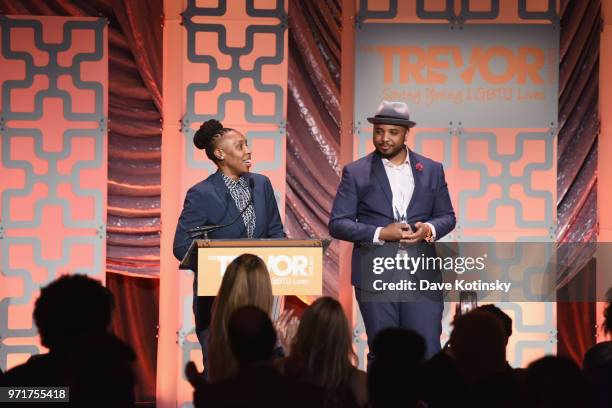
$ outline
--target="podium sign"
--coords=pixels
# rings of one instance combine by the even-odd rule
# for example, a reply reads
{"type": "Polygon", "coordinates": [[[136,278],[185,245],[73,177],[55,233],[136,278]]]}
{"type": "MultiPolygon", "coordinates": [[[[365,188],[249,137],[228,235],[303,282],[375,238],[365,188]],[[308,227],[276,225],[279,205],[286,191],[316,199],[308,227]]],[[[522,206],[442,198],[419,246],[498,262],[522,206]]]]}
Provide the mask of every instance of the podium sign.
{"type": "Polygon", "coordinates": [[[271,277],[273,295],[322,295],[322,249],[315,247],[250,247],[228,248],[212,247],[210,248],[198,248],[198,296],[215,296],[221,284],[224,272],[233,259],[244,253],[254,254],[263,259],[266,264],[271,277]]]}

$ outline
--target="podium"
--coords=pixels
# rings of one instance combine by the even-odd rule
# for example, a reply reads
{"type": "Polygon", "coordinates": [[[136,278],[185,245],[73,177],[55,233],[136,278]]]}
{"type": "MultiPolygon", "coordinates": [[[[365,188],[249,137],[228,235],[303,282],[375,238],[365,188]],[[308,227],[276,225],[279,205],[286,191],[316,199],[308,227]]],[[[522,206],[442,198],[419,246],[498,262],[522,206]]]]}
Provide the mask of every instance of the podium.
{"type": "Polygon", "coordinates": [[[311,295],[318,296],[322,295],[323,254],[330,241],[323,239],[225,239],[207,240],[202,239],[192,241],[190,248],[180,264],[179,269],[190,269],[197,273],[197,296],[216,296],[222,280],[225,270],[231,261],[242,254],[247,253],[256,255],[263,259],[267,266],[270,274],[274,295],[311,295]]]}

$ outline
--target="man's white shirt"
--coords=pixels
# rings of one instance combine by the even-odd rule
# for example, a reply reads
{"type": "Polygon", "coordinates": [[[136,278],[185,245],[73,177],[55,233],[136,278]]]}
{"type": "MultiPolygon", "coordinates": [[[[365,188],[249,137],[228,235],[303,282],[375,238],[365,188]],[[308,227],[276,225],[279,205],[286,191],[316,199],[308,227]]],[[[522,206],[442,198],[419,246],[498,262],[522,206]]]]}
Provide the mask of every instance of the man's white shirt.
{"type": "MultiPolygon", "coordinates": [[[[398,165],[392,164],[387,158],[382,158],[382,162],[391,188],[393,198],[392,202],[394,214],[396,210],[405,215],[414,192],[414,177],[407,152],[405,161],[398,165]]],[[[385,243],[379,239],[380,231],[385,227],[377,227],[373,239],[373,243],[385,243]]],[[[435,228],[430,222],[425,222],[431,229],[434,240],[436,236],[435,228]]]]}

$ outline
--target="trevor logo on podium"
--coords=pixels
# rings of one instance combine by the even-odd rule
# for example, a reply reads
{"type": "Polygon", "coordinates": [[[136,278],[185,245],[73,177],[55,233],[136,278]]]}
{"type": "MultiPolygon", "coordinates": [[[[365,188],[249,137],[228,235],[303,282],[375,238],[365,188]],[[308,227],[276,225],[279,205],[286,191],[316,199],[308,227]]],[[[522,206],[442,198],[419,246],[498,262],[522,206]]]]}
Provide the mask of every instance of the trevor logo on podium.
{"type": "Polygon", "coordinates": [[[250,247],[230,248],[226,247],[198,248],[198,296],[212,296],[216,295],[227,267],[236,257],[244,253],[248,253],[256,255],[263,259],[266,263],[270,276],[274,295],[322,295],[322,251],[320,247],[282,247],[250,247]]]}
{"type": "MultiPolygon", "coordinates": [[[[270,255],[267,259],[263,258],[273,280],[276,277],[288,277],[292,276],[296,277],[301,276],[312,276],[314,268],[314,259],[312,256],[308,257],[303,255],[295,255],[291,256],[285,255],[270,255]]],[[[227,267],[237,256],[222,256],[210,255],[207,260],[219,262],[218,272],[222,278],[227,267]]]]}

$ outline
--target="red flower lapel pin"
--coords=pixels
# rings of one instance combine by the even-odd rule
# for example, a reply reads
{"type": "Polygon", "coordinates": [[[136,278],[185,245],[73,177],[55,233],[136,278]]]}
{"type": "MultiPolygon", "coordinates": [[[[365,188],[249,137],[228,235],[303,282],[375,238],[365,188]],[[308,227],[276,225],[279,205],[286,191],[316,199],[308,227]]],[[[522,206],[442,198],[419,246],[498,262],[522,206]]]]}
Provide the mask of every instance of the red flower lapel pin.
{"type": "Polygon", "coordinates": [[[423,170],[423,165],[419,162],[418,161],[415,165],[415,169],[420,172],[423,170]]]}

